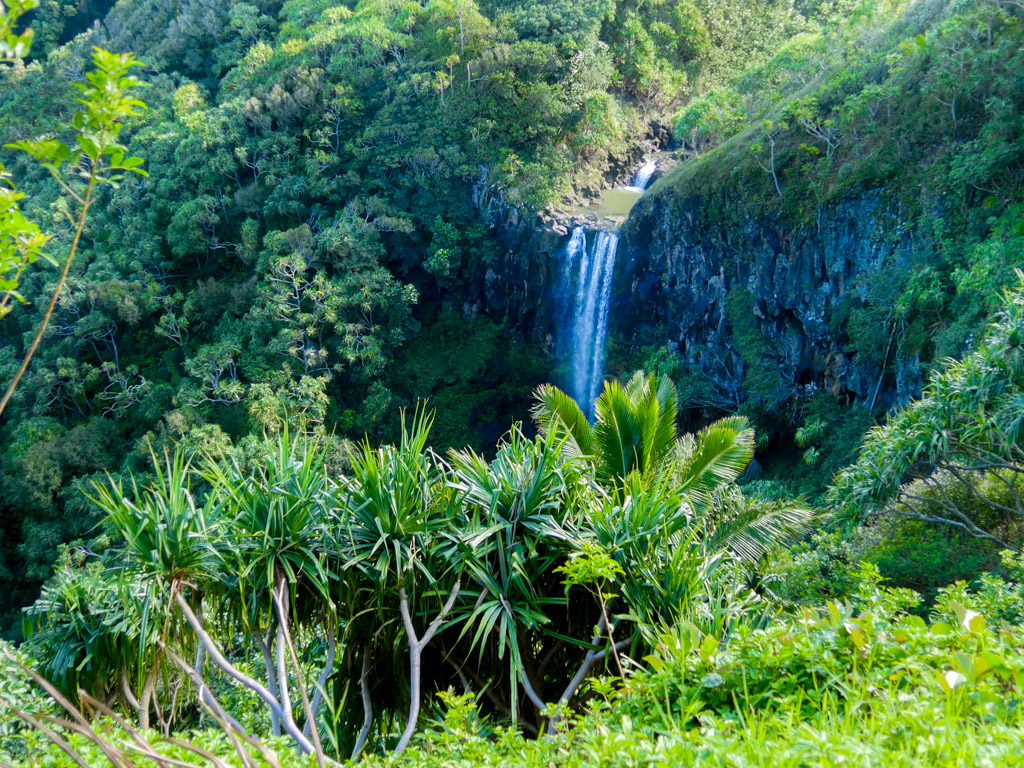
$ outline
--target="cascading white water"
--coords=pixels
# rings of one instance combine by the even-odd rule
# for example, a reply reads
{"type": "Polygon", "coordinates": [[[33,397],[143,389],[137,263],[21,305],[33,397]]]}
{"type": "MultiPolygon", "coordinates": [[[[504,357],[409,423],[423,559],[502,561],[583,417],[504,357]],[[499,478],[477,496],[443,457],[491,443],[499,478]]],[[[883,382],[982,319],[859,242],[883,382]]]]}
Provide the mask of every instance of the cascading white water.
{"type": "Polygon", "coordinates": [[[586,251],[586,230],[581,227],[574,227],[570,240],[566,246],[564,267],[563,284],[567,292],[571,290],[574,276],[573,272],[580,255],[586,251]]]}
{"type": "MultiPolygon", "coordinates": [[[[593,415],[593,405],[599,393],[604,367],[613,277],[618,243],[618,235],[606,230],[588,230],[576,226],[564,250],[563,284],[560,296],[563,315],[561,338],[570,363],[568,390],[590,419],[593,415]]],[[[619,193],[631,193],[637,197],[641,196],[657,169],[657,160],[652,158],[645,161],[637,170],[631,185],[611,191],[619,193]]]]}
{"type": "Polygon", "coordinates": [[[593,404],[597,397],[603,372],[612,284],[618,239],[616,234],[606,231],[596,231],[589,246],[584,228],[575,228],[566,250],[566,284],[573,296],[571,335],[568,340],[570,364],[570,393],[588,416],[592,415],[593,404]]]}
{"type": "Polygon", "coordinates": [[[632,182],[631,186],[641,190],[645,190],[657,168],[657,162],[653,159],[649,159],[643,163],[636,173],[632,182]]]}
{"type": "Polygon", "coordinates": [[[622,190],[639,195],[644,192],[657,168],[657,164],[656,160],[652,158],[644,162],[637,170],[631,182],[631,184],[621,187],[622,190]]]}

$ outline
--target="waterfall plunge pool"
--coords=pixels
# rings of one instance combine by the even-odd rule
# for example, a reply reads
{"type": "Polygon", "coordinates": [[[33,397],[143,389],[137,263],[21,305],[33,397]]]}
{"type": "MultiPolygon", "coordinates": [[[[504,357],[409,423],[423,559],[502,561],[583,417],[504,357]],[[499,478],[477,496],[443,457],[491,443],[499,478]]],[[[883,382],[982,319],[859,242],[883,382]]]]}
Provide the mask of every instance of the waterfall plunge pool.
{"type": "Polygon", "coordinates": [[[575,213],[595,216],[603,220],[614,230],[621,226],[637,202],[644,193],[658,167],[659,158],[671,156],[671,152],[661,151],[647,157],[635,173],[629,185],[602,190],[600,198],[576,209],[575,213]]]}

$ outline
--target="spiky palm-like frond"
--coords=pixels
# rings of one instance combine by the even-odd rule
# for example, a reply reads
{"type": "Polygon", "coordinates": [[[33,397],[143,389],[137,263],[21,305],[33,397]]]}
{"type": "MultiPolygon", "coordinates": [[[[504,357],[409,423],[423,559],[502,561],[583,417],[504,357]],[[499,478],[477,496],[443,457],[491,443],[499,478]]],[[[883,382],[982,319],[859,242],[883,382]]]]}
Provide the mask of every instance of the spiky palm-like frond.
{"type": "Polygon", "coordinates": [[[679,443],[678,463],[675,469],[675,485],[694,502],[698,508],[707,506],[711,494],[719,488],[735,481],[748,466],[753,456],[755,436],[754,431],[744,417],[733,416],[721,419],[706,427],[695,436],[688,436],[679,443]]]}
{"type": "Polygon", "coordinates": [[[570,533],[581,507],[576,503],[583,468],[577,460],[562,453],[561,448],[566,439],[551,431],[544,439],[528,440],[518,427],[512,427],[490,463],[473,451],[452,451],[453,485],[459,492],[467,519],[464,523],[472,545],[472,555],[465,560],[476,585],[465,592],[467,599],[478,597],[466,614],[462,635],[469,638],[470,651],[483,655],[487,646],[496,648],[497,659],[509,658],[509,689],[517,690],[524,673],[521,649],[526,632],[533,630],[544,632],[549,619],[544,610],[560,600],[543,592],[543,580],[571,550],[570,533]]]}
{"type": "Polygon", "coordinates": [[[748,499],[737,489],[730,489],[720,494],[719,505],[721,511],[706,518],[704,522],[705,532],[705,545],[709,552],[730,552],[739,559],[748,562],[756,562],[781,543],[798,537],[806,532],[818,514],[801,501],[748,499]]]}
{"type": "Polygon", "coordinates": [[[66,563],[57,569],[53,577],[44,587],[38,600],[26,610],[23,630],[29,650],[40,660],[39,670],[68,695],[76,699],[80,689],[97,696],[120,695],[121,679],[130,680],[139,690],[157,652],[161,595],[152,581],[145,581],[127,569],[111,571],[94,562],[81,567],[66,563]]]}
{"type": "Polygon", "coordinates": [[[431,574],[426,561],[440,537],[448,528],[454,514],[453,495],[445,484],[446,466],[442,459],[426,447],[433,415],[419,410],[408,426],[403,415],[401,442],[396,446],[370,447],[368,443],[350,454],[351,470],[339,493],[341,514],[335,536],[338,552],[345,568],[358,568],[368,575],[384,590],[402,581],[418,570],[431,582],[438,574],[431,574]]]}
{"type": "Polygon", "coordinates": [[[650,480],[660,474],[670,456],[675,442],[677,397],[675,386],[668,378],[637,373],[624,385],[616,381],[606,382],[594,406],[594,425],[590,425],[578,404],[570,397],[551,385],[544,385],[537,390],[534,416],[542,432],[568,436],[568,446],[572,453],[589,459],[593,464],[599,480],[609,487],[620,487],[628,475],[635,472],[650,480]]]}
{"type": "Polygon", "coordinates": [[[986,334],[962,361],[949,360],[931,377],[920,398],[888,416],[886,424],[873,427],[864,438],[856,462],[836,475],[828,494],[829,501],[840,514],[857,520],[873,510],[884,509],[949,525],[969,534],[1007,544],[1002,538],[1005,522],[1017,527],[1023,517],[1019,494],[1014,490],[1015,501],[1008,506],[978,490],[987,477],[1005,476],[1012,489],[1024,471],[1024,273],[1017,271],[1017,284],[1004,291],[1000,308],[986,334]],[[946,483],[948,472],[984,506],[989,508],[998,524],[967,516],[959,506],[948,502],[943,510],[924,513],[913,508],[922,501],[912,481],[918,480],[937,487],[946,483]]]}
{"type": "Polygon", "coordinates": [[[593,459],[597,454],[592,427],[582,409],[571,396],[551,384],[544,384],[537,388],[535,395],[536,403],[531,413],[543,434],[553,433],[564,440],[564,450],[573,456],[593,459]]]}
{"type": "Polygon", "coordinates": [[[197,503],[191,489],[192,467],[180,446],[172,455],[166,454],[162,463],[154,458],[154,481],[140,488],[133,476],[130,495],[120,482],[108,477],[108,484],[94,483],[95,495],[89,497],[106,515],[105,519],[122,534],[130,551],[144,573],[168,584],[191,578],[209,576],[213,568],[212,551],[209,542],[217,537],[217,531],[223,523],[220,504],[211,495],[202,506],[197,503]]]}
{"type": "Polygon", "coordinates": [[[333,504],[332,486],[325,473],[323,450],[301,440],[296,442],[285,429],[249,467],[243,468],[236,461],[207,464],[203,473],[225,509],[226,533],[218,547],[223,574],[232,576],[229,600],[251,627],[260,624],[260,616],[269,613],[272,607],[271,591],[282,577],[289,585],[293,600],[301,590],[329,603],[329,576],[326,569],[322,530],[328,510],[333,504]]]}

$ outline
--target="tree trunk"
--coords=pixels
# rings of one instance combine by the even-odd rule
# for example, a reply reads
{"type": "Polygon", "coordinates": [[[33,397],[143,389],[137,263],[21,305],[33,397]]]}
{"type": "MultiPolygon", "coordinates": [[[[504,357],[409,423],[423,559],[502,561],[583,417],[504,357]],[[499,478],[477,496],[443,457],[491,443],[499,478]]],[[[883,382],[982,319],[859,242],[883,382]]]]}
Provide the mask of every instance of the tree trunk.
{"type": "MultiPolygon", "coordinates": [[[[318,718],[323,705],[326,684],[333,672],[335,661],[337,640],[335,624],[333,618],[328,621],[327,631],[328,635],[328,649],[323,671],[317,681],[311,704],[313,721],[318,718]]],[[[304,735],[310,737],[311,722],[307,721],[303,730],[304,735]]]]}
{"type": "MultiPolygon", "coordinates": [[[[267,680],[267,686],[272,694],[279,697],[279,691],[273,655],[270,649],[270,645],[274,636],[274,630],[272,624],[268,630],[268,636],[265,640],[260,634],[256,632],[256,641],[263,657],[267,680]]],[[[275,712],[271,709],[271,731],[273,736],[281,736],[281,725],[280,720],[275,712]]]]}
{"type": "Polygon", "coordinates": [[[370,650],[368,645],[364,645],[363,650],[362,669],[360,679],[360,686],[362,702],[364,710],[364,723],[359,733],[351,757],[352,761],[358,759],[368,739],[373,723],[373,707],[368,677],[370,670],[370,650]]]}
{"type": "Polygon", "coordinates": [[[141,724],[142,716],[141,704],[135,696],[130,687],[126,670],[122,669],[120,679],[123,696],[127,704],[133,708],[137,714],[137,718],[141,724]]]}
{"type": "MultiPolygon", "coordinates": [[[[557,702],[559,706],[566,704],[570,701],[595,665],[607,657],[609,646],[599,652],[587,651],[576,674],[572,679],[557,702]]],[[[599,622],[591,644],[596,646],[605,633],[606,625],[603,615],[599,622]]],[[[556,714],[549,719],[547,733],[551,736],[557,732],[560,717],[556,714]]],[[[609,647],[616,651],[626,648],[632,641],[632,636],[609,647]]],[[[611,638],[610,629],[608,633],[611,638]]]]}
{"type": "Polygon", "coordinates": [[[156,683],[156,667],[154,667],[147,676],[140,699],[139,714],[140,730],[149,730],[150,726],[150,714],[151,704],[156,683]]]}
{"type": "MultiPolygon", "coordinates": [[[[326,759],[313,713],[307,693],[298,657],[288,629],[288,602],[287,581],[282,575],[278,581],[277,591],[273,596],[278,610],[279,626],[279,632],[289,653],[295,672],[305,716],[309,727],[318,768],[326,768],[326,759]]],[[[281,672],[279,676],[279,686],[283,695],[286,690],[286,672],[281,672]]],[[[291,717],[290,710],[287,717],[291,717]]]]}
{"type": "Polygon", "coordinates": [[[417,637],[409,609],[408,597],[405,587],[400,587],[400,610],[408,638],[410,653],[410,710],[406,726],[394,753],[396,755],[401,754],[407,747],[416,729],[420,707],[421,663],[422,650],[430,641],[454,604],[460,589],[460,581],[456,580],[448,599],[422,638],[417,637]]]}
{"type": "Polygon", "coordinates": [[[260,683],[239,670],[226,659],[217,647],[180,592],[175,595],[175,600],[206,652],[219,668],[235,680],[256,693],[281,719],[287,732],[296,742],[301,753],[306,754],[313,751],[312,745],[290,719],[286,718],[280,702],[260,683]]]}

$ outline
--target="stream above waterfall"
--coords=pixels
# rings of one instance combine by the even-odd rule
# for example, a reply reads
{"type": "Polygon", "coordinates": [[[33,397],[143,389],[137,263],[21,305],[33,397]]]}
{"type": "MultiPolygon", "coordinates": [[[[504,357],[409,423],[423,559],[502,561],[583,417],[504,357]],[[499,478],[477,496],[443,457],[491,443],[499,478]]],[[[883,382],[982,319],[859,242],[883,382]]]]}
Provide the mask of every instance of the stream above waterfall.
{"type": "Polygon", "coordinates": [[[671,157],[671,152],[664,151],[655,153],[646,158],[636,171],[628,185],[622,185],[602,190],[599,198],[591,200],[576,209],[575,213],[595,216],[608,228],[617,229],[624,221],[634,206],[643,194],[659,167],[659,162],[662,158],[671,157]]]}

